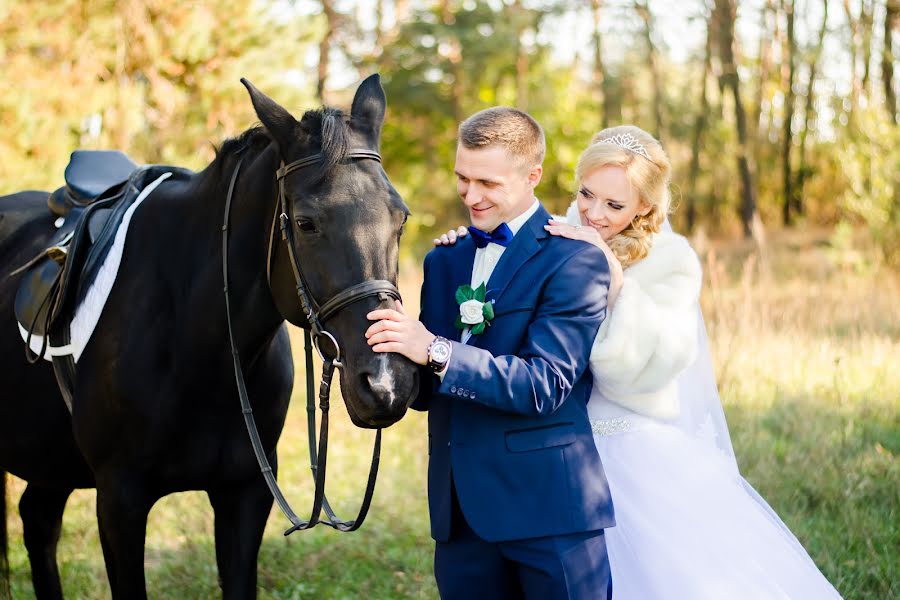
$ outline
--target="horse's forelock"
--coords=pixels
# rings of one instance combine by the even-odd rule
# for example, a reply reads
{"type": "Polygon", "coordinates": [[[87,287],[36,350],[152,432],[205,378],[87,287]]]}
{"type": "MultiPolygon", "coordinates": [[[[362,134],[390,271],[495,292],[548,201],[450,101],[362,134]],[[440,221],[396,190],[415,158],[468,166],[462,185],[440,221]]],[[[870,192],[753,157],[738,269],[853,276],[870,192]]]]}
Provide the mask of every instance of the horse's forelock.
{"type": "Polygon", "coordinates": [[[326,171],[345,159],[349,149],[349,128],[345,122],[343,113],[335,109],[325,109],[322,119],[321,128],[321,151],[324,156],[324,166],[326,171]]]}
{"type": "Polygon", "coordinates": [[[344,160],[348,153],[350,145],[350,131],[345,119],[344,113],[340,109],[323,108],[318,110],[307,111],[301,121],[301,125],[313,139],[319,143],[320,151],[324,158],[318,170],[322,176],[327,173],[336,165],[344,160]]]}

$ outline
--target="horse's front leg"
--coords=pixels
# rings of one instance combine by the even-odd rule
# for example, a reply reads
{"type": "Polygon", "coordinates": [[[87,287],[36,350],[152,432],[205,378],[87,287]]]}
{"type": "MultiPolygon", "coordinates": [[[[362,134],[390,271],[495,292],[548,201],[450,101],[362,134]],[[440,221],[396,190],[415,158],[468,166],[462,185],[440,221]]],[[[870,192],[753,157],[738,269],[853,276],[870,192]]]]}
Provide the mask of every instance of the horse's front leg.
{"type": "Polygon", "coordinates": [[[256,598],[257,560],[267,519],[273,503],[273,498],[262,476],[258,474],[243,484],[222,486],[207,491],[215,514],[215,541],[219,580],[224,600],[256,598]]]}
{"type": "Polygon", "coordinates": [[[73,490],[69,488],[48,488],[29,483],[20,499],[19,506],[20,515],[23,523],[23,535],[30,562],[35,595],[39,600],[63,598],[56,556],[57,546],[60,537],[63,513],[68,498],[73,490]]]}
{"type": "Polygon", "coordinates": [[[145,584],[144,563],[145,538],[148,513],[157,498],[149,493],[145,484],[133,477],[119,474],[97,474],[97,514],[101,542],[113,599],[118,600],[147,599],[145,584]]]}

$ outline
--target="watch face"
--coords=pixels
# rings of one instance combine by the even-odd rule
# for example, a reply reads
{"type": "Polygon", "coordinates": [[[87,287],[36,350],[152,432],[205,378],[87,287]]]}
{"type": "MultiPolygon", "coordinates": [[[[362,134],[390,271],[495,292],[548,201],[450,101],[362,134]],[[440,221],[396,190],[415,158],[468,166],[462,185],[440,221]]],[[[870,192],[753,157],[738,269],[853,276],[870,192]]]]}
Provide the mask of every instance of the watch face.
{"type": "Polygon", "coordinates": [[[434,362],[442,363],[448,360],[451,348],[449,344],[442,341],[438,341],[433,344],[431,353],[431,357],[434,362]]]}

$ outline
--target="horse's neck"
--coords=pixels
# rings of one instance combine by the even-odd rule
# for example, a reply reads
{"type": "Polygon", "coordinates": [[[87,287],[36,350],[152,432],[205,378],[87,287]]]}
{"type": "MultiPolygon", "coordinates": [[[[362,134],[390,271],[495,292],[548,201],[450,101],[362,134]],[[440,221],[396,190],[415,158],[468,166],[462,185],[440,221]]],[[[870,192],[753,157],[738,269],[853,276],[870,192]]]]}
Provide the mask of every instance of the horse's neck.
{"type": "Polygon", "coordinates": [[[235,292],[232,296],[232,317],[235,324],[246,323],[248,327],[238,335],[261,341],[268,340],[284,320],[275,306],[267,277],[267,266],[270,236],[278,200],[274,174],[279,164],[274,148],[269,147],[248,164],[245,160],[237,179],[234,196],[231,201],[230,236],[228,252],[229,285],[234,286],[235,292]]]}
{"type": "MultiPolygon", "coordinates": [[[[268,149],[255,156],[248,156],[241,163],[230,205],[227,254],[228,286],[235,337],[241,353],[249,358],[267,345],[283,320],[274,305],[265,274],[269,233],[277,199],[273,173],[279,163],[268,149]]],[[[222,325],[215,329],[225,342],[229,338],[224,319],[223,237],[222,228],[228,191],[238,160],[232,156],[221,170],[217,181],[209,180],[201,183],[202,201],[183,203],[204,214],[187,215],[184,223],[172,223],[176,227],[204,224],[196,242],[204,247],[207,257],[217,257],[196,266],[206,272],[190,281],[192,303],[187,309],[196,312],[198,318],[215,319],[222,325]]]]}

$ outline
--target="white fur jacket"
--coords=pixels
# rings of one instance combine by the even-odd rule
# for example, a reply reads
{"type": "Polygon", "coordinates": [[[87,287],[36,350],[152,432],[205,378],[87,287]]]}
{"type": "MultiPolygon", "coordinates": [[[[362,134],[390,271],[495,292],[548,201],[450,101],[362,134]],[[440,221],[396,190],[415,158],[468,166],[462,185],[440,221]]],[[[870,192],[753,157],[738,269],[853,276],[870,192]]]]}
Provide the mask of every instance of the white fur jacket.
{"type": "MultiPolygon", "coordinates": [[[[667,419],[676,416],[679,410],[676,376],[693,362],[697,351],[698,303],[702,277],[702,270],[697,256],[684,237],[670,232],[661,232],[654,237],[650,252],[645,258],[624,270],[624,282],[613,308],[602,324],[593,345],[590,361],[594,382],[591,404],[596,404],[597,397],[649,417],[667,419]]],[[[570,210],[566,217],[570,224],[579,224],[577,212],[570,210]]]]}

